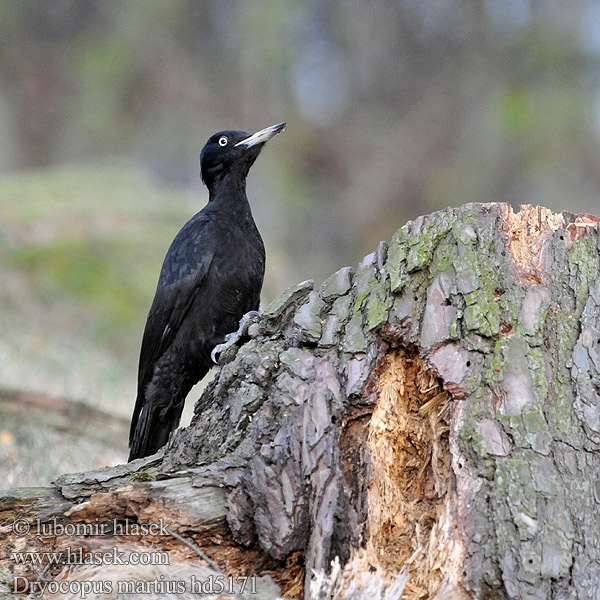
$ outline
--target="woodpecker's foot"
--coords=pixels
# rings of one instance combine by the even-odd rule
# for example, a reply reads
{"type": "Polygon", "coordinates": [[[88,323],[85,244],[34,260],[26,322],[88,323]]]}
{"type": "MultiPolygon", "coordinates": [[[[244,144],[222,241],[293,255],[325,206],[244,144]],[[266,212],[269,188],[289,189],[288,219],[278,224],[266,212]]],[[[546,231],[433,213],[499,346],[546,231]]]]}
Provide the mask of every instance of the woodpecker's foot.
{"type": "Polygon", "coordinates": [[[225,342],[216,346],[211,352],[211,358],[214,363],[218,365],[218,356],[226,350],[237,343],[243,336],[247,335],[250,325],[258,321],[261,317],[260,311],[250,311],[241,318],[238,330],[234,332],[230,333],[225,336],[225,342]]]}

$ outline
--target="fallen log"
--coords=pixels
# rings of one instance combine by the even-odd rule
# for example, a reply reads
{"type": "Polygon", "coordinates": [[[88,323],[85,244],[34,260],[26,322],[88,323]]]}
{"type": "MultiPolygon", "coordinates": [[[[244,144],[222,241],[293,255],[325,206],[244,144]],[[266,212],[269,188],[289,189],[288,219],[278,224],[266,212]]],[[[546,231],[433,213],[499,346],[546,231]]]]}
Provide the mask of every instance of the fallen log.
{"type": "MultiPolygon", "coordinates": [[[[517,214],[506,204],[472,204],[423,216],[406,225],[355,268],[342,268],[317,288],[309,281],[290,288],[268,306],[244,345],[228,350],[217,373],[197,403],[191,425],[177,432],[163,452],[127,465],[59,478],[52,488],[7,490],[0,499],[1,566],[7,588],[29,590],[36,584],[91,582],[111,582],[110,593],[88,597],[118,597],[118,583],[140,581],[181,583],[179,589],[155,597],[198,597],[190,581],[239,582],[245,577],[262,586],[252,597],[461,599],[480,598],[595,598],[600,574],[600,510],[600,245],[596,218],[524,206],[517,214]],[[126,556],[165,552],[171,563],[167,571],[115,567],[104,581],[105,565],[31,563],[30,557],[69,549],[82,557],[122,552],[126,556]]],[[[232,587],[218,591],[225,598],[241,591],[232,587]]]]}

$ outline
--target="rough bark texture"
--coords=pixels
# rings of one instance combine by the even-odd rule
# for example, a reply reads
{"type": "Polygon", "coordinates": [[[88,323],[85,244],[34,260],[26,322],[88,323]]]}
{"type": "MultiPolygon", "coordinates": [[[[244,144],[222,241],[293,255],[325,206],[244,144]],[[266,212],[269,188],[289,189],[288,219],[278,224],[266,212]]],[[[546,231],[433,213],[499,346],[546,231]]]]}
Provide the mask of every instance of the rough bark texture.
{"type": "MultiPolygon", "coordinates": [[[[277,597],[272,578],[286,596],[311,598],[574,599],[598,598],[600,577],[600,246],[596,218],[524,207],[516,215],[507,204],[475,204],[437,212],[407,224],[354,269],[342,268],[315,290],[309,281],[288,290],[266,308],[263,319],[251,329],[249,342],[223,356],[223,365],[198,402],[191,426],[177,433],[163,454],[115,469],[61,478],[51,490],[17,490],[0,499],[5,571],[40,578],[33,568],[16,564],[9,553],[16,548],[53,549],[77,543],[91,549],[107,540],[103,537],[79,539],[51,536],[14,536],[13,518],[90,523],[110,520],[155,523],[162,518],[169,530],[193,541],[227,574],[263,574],[264,598],[277,597]]],[[[164,548],[181,567],[197,557],[191,549],[167,534],[134,539],[138,547],[164,548]]],[[[76,569],[59,577],[93,577],[76,569]]],[[[115,535],[111,545],[134,542],[115,535]]]]}

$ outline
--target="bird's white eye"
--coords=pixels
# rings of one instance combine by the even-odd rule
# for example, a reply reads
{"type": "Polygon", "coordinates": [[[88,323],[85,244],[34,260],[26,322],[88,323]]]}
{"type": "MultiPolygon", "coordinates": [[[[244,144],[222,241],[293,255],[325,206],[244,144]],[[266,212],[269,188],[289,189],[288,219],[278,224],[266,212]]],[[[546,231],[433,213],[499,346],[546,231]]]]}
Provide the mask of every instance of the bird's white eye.
{"type": "Polygon", "coordinates": [[[219,145],[223,147],[227,145],[228,141],[228,138],[224,136],[222,136],[218,141],[219,145]]]}

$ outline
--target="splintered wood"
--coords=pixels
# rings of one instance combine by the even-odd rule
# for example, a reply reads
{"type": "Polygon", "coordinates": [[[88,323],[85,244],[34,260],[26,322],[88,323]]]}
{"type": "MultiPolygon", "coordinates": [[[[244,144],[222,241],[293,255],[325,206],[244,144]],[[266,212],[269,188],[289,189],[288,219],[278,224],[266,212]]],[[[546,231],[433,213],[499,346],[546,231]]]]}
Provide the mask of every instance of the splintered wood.
{"type": "Polygon", "coordinates": [[[391,572],[409,569],[410,575],[402,599],[428,598],[438,590],[443,578],[440,567],[451,550],[445,547],[438,530],[442,521],[446,519],[446,498],[450,474],[449,429],[446,416],[448,409],[447,395],[436,378],[426,371],[420,358],[402,350],[388,353],[379,379],[377,404],[371,419],[368,437],[372,466],[372,476],[368,492],[369,506],[367,552],[374,565],[391,572]]]}
{"type": "Polygon", "coordinates": [[[545,255],[544,251],[546,242],[557,230],[565,230],[560,236],[561,241],[567,247],[571,246],[575,241],[584,235],[586,227],[595,227],[599,220],[598,218],[587,214],[571,215],[572,223],[565,217],[568,213],[553,213],[547,208],[528,205],[522,205],[518,213],[513,212],[512,207],[506,203],[503,208],[501,229],[509,235],[508,245],[518,270],[518,280],[522,283],[542,284],[541,277],[544,267],[545,255]]]}

